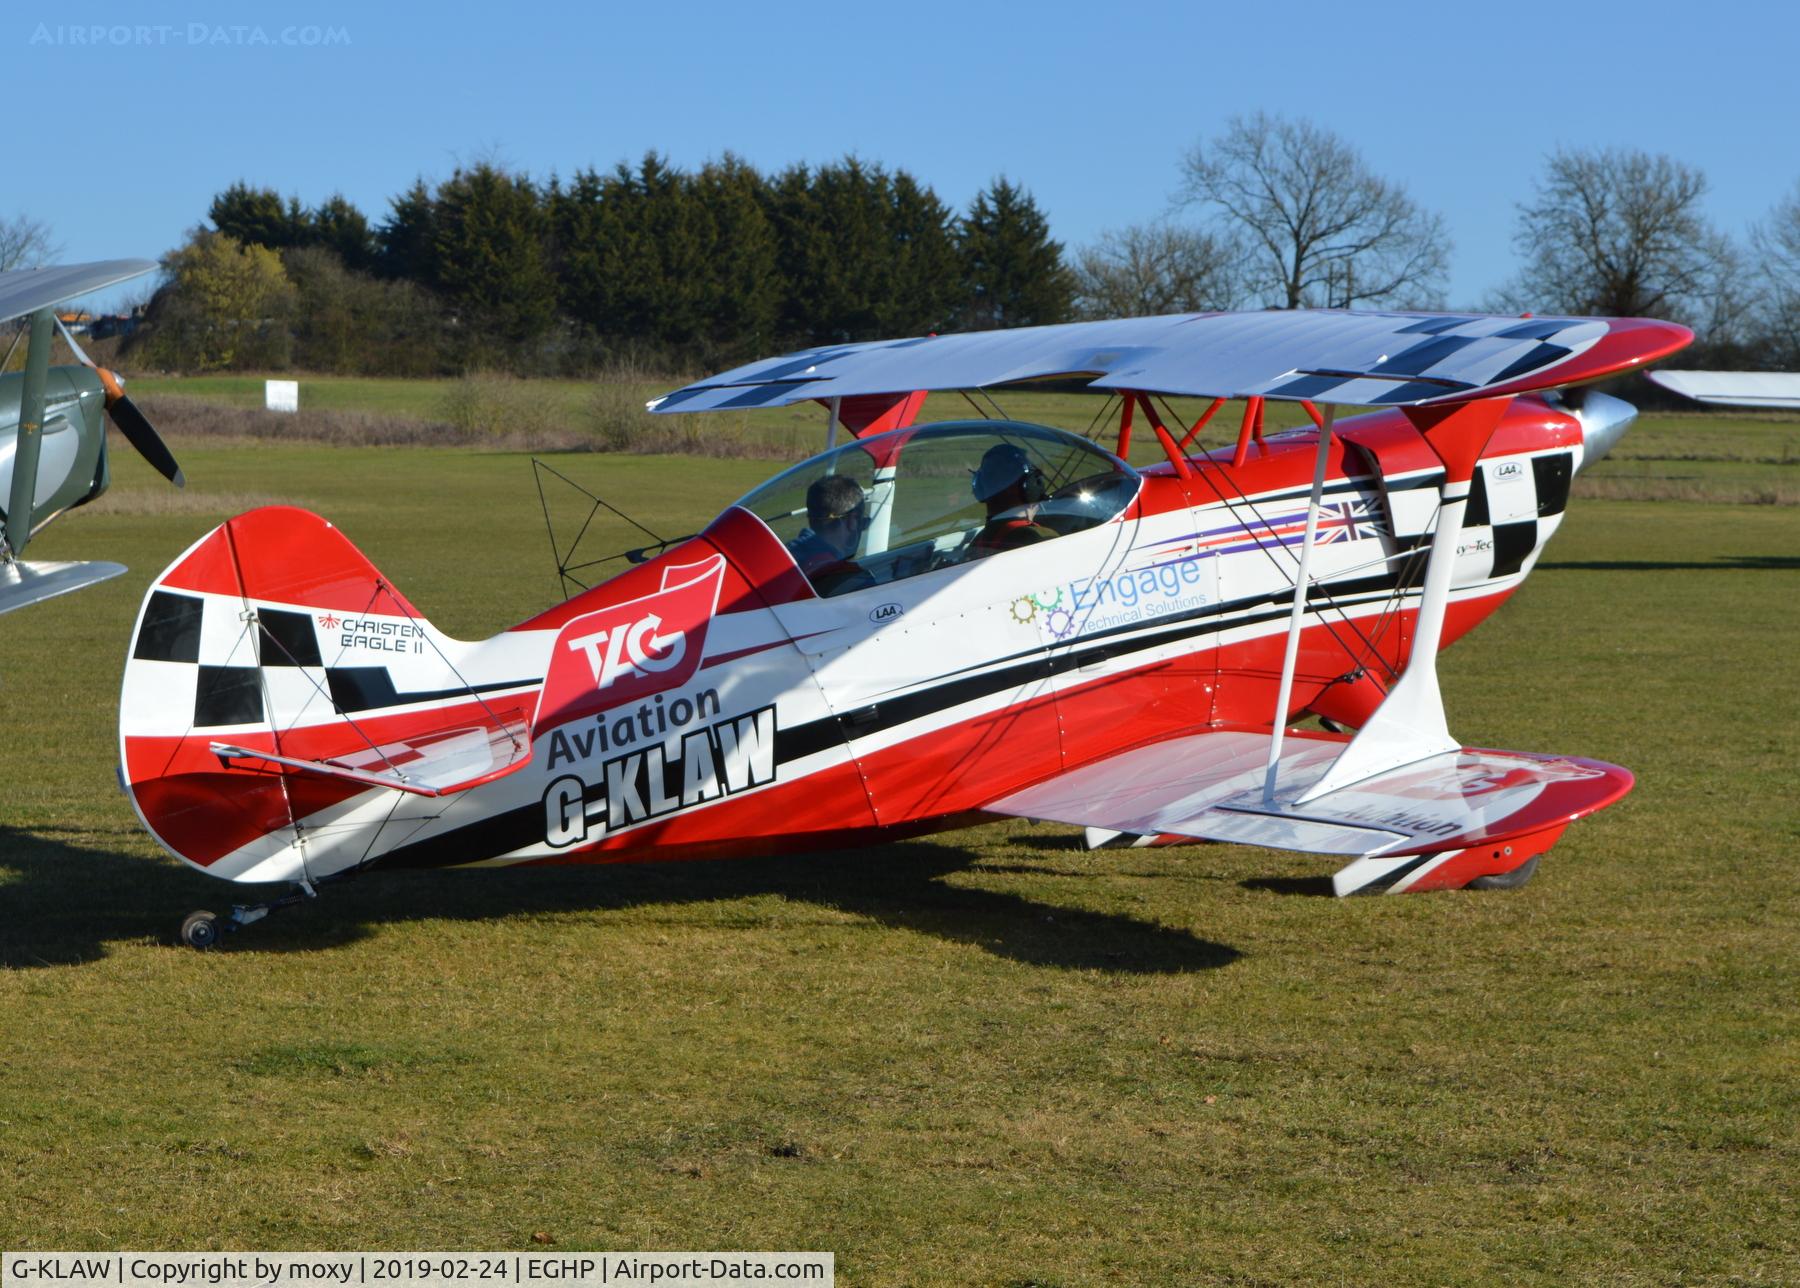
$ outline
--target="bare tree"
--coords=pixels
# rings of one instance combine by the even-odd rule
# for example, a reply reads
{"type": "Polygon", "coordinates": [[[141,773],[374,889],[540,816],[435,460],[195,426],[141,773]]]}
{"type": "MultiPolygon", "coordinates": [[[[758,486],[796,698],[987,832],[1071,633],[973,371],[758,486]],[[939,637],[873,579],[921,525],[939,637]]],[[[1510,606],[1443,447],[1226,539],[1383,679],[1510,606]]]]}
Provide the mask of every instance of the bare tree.
{"type": "Polygon", "coordinates": [[[1791,368],[1800,367],[1800,183],[1796,183],[1793,192],[1772,210],[1767,221],[1754,227],[1750,240],[1761,278],[1761,329],[1773,351],[1767,356],[1772,362],[1791,368]]]}
{"type": "Polygon", "coordinates": [[[1351,144],[1306,120],[1291,120],[1259,112],[1247,118],[1234,116],[1223,136],[1190,149],[1182,164],[1184,183],[1176,198],[1178,205],[1207,208],[1246,244],[1245,287],[1265,303],[1288,308],[1372,304],[1426,304],[1441,296],[1451,246],[1440,216],[1422,211],[1399,185],[1374,174],[1351,144]]]}
{"type": "Polygon", "coordinates": [[[1551,156],[1533,202],[1520,205],[1515,244],[1525,262],[1519,277],[1506,293],[1509,301],[1531,309],[1611,316],[1657,316],[1703,325],[1734,317],[1740,310],[1740,294],[1733,289],[1738,264],[1729,240],[1711,226],[1699,209],[1708,185],[1702,172],[1663,155],[1623,149],[1559,150],[1551,156]]]}
{"type": "Polygon", "coordinates": [[[1096,243],[1080,251],[1074,267],[1077,315],[1091,319],[1230,309],[1241,299],[1237,278],[1238,250],[1209,232],[1159,222],[1103,232],[1096,243]]]}
{"type": "Polygon", "coordinates": [[[23,214],[10,219],[0,218],[0,271],[36,267],[57,254],[60,248],[53,243],[48,226],[23,214]]]}

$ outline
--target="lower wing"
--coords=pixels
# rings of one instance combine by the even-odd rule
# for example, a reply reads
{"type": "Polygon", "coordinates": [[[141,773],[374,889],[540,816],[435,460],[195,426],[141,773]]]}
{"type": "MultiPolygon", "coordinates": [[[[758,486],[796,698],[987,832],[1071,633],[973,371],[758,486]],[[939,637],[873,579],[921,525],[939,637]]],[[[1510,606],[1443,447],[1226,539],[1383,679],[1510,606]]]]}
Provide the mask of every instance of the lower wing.
{"type": "Polygon", "coordinates": [[[1219,729],[1125,751],[996,800],[986,807],[992,812],[1144,836],[1172,835],[1326,854],[1355,860],[1333,877],[1337,895],[1429,888],[1431,872],[1458,855],[1491,848],[1494,862],[1541,852],[1570,822],[1618,800],[1634,785],[1629,770],[1583,758],[1464,748],[1388,770],[1299,803],[1351,739],[1345,734],[1290,732],[1272,779],[1266,766],[1270,739],[1266,731],[1219,729]]]}

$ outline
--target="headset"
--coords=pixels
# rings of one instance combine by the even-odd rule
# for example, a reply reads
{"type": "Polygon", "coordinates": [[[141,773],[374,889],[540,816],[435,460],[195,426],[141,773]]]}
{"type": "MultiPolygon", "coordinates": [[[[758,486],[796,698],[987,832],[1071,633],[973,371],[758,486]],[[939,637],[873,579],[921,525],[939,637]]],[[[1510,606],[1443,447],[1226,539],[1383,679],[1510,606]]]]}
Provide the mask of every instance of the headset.
{"type": "Polygon", "coordinates": [[[1049,489],[1043,473],[1031,460],[1023,448],[1011,443],[1000,443],[988,449],[971,478],[971,491],[976,499],[984,502],[1001,494],[1016,483],[1023,487],[1025,504],[1041,503],[1047,496],[1049,489]]]}

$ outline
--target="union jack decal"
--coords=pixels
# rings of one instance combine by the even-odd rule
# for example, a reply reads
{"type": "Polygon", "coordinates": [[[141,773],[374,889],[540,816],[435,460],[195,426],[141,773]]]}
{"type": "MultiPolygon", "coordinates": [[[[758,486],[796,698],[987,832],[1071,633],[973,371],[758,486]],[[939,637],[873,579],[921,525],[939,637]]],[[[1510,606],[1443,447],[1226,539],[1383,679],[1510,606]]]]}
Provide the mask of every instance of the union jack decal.
{"type": "Polygon", "coordinates": [[[1384,516],[1366,500],[1347,500],[1321,504],[1316,540],[1319,544],[1375,538],[1385,535],[1387,531],[1384,516]]]}

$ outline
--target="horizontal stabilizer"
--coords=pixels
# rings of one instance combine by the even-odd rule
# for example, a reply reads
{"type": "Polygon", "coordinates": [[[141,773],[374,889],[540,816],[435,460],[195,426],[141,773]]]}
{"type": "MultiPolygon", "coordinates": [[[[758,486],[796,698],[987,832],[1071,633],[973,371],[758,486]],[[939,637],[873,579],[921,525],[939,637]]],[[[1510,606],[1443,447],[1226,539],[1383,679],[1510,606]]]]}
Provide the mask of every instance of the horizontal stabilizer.
{"type": "Polygon", "coordinates": [[[371,747],[355,754],[316,761],[222,742],[211,742],[210,749],[224,764],[248,767],[264,764],[321,775],[364,786],[388,788],[416,795],[435,797],[453,794],[491,781],[522,768],[530,759],[530,748],[523,723],[455,729],[371,747]]]}
{"type": "MultiPolygon", "coordinates": [[[[1220,729],[1127,751],[1001,798],[986,807],[993,812],[1142,835],[1172,834],[1358,859],[1394,859],[1505,842],[1562,826],[1623,796],[1634,782],[1629,770],[1580,758],[1463,748],[1374,775],[1300,804],[1350,740],[1346,735],[1294,732],[1286,738],[1272,795],[1264,791],[1269,734],[1259,731],[1220,729]]],[[[1361,879],[1338,883],[1340,895],[1368,885],[1361,879]]]]}
{"type": "Polygon", "coordinates": [[[105,581],[125,573],[128,568],[116,563],[98,561],[76,562],[16,561],[0,564],[0,614],[105,581]]]}

